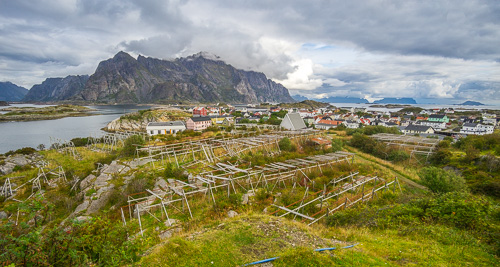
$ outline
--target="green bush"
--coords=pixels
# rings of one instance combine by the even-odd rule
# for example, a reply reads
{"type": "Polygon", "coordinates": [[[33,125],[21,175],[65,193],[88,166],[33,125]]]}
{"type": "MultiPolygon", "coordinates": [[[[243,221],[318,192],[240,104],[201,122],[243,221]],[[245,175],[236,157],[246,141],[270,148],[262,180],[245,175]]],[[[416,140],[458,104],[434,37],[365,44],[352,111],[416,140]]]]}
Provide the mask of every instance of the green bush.
{"type": "MultiPolygon", "coordinates": [[[[438,223],[452,226],[463,229],[486,230],[490,228],[492,210],[491,203],[480,197],[478,197],[466,192],[450,192],[434,198],[431,196],[417,199],[413,199],[408,202],[384,207],[372,206],[368,205],[336,212],[327,218],[327,225],[334,226],[343,226],[348,225],[361,227],[365,226],[381,228],[399,228],[405,225],[413,225],[438,223]]],[[[375,202],[380,205],[380,199],[375,202]]]]}
{"type": "Polygon", "coordinates": [[[75,147],[79,147],[86,146],[88,142],[88,138],[75,138],[71,139],[71,143],[72,141],[75,147]]]}
{"type": "Polygon", "coordinates": [[[271,195],[268,191],[263,188],[259,189],[258,188],[255,192],[255,200],[259,202],[268,199],[271,195]]]}
{"type": "Polygon", "coordinates": [[[139,135],[133,135],[129,137],[124,141],[124,146],[122,150],[122,155],[127,156],[134,156],[136,151],[136,147],[139,146],[144,145],[145,143],[144,139],[139,135]]]}
{"type": "Polygon", "coordinates": [[[446,171],[442,169],[435,167],[425,167],[420,171],[419,175],[422,181],[423,185],[427,186],[432,192],[439,193],[444,193],[458,191],[462,191],[466,189],[465,181],[463,178],[452,171],[446,171]]]}
{"type": "Polygon", "coordinates": [[[393,150],[389,153],[388,158],[389,160],[395,162],[399,162],[407,160],[411,157],[410,156],[406,151],[402,150],[393,150]]]}
{"type": "Polygon", "coordinates": [[[434,165],[440,165],[447,164],[450,162],[452,155],[452,153],[446,148],[439,148],[438,150],[429,157],[429,161],[434,165]]]}
{"type": "Polygon", "coordinates": [[[491,204],[483,198],[477,197],[465,192],[451,192],[440,196],[431,202],[431,206],[427,209],[426,213],[434,219],[443,223],[454,225],[455,227],[467,229],[481,229],[487,227],[487,218],[491,211],[490,208],[491,204]]]}
{"type": "Polygon", "coordinates": [[[179,168],[172,163],[170,163],[165,165],[164,174],[164,176],[166,179],[171,178],[177,179],[182,181],[186,181],[187,183],[188,178],[183,169],[179,168]]]}
{"type": "Polygon", "coordinates": [[[278,144],[280,148],[280,150],[285,151],[292,152],[293,150],[293,146],[289,138],[285,137],[281,139],[278,144]]]}
{"type": "Polygon", "coordinates": [[[31,147],[26,147],[13,151],[12,150],[5,153],[5,156],[11,156],[9,155],[19,154],[28,155],[32,154],[36,152],[36,149],[35,149],[31,147]]]}

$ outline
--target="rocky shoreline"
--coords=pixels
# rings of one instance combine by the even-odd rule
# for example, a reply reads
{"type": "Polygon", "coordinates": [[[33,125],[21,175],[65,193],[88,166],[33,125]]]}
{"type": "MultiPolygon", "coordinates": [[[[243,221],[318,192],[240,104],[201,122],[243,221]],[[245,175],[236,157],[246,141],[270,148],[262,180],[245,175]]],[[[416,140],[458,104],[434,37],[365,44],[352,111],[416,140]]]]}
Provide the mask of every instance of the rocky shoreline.
{"type": "Polygon", "coordinates": [[[191,115],[177,108],[161,108],[163,109],[146,110],[138,112],[129,113],[122,116],[112,121],[104,128],[102,130],[110,132],[131,131],[145,131],[147,126],[149,122],[159,122],[177,120],[185,120],[189,117],[191,117],[191,115]]]}

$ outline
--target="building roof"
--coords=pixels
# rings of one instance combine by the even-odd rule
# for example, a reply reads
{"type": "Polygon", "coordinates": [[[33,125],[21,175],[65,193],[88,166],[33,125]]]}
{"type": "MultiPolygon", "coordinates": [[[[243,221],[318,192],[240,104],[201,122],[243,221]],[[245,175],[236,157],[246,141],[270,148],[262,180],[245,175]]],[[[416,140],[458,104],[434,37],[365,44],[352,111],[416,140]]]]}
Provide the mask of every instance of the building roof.
{"type": "Polygon", "coordinates": [[[185,126],[183,122],[181,121],[169,121],[165,122],[152,122],[148,123],[147,127],[154,126],[185,126]]]}
{"type": "Polygon", "coordinates": [[[422,123],[429,124],[440,125],[446,123],[444,122],[434,121],[430,121],[426,120],[428,121],[419,121],[416,123],[422,123]]]}
{"type": "Polygon", "coordinates": [[[427,126],[417,125],[410,124],[403,130],[408,131],[425,132],[431,128],[432,128],[431,126],[427,126]]]}
{"type": "Polygon", "coordinates": [[[210,121],[211,121],[211,118],[207,116],[202,116],[198,117],[194,117],[190,118],[193,122],[210,121]]]}
{"type": "Polygon", "coordinates": [[[220,119],[227,118],[235,117],[232,115],[214,115],[210,116],[206,116],[212,119],[217,118],[222,118],[220,119]]]}
{"type": "Polygon", "coordinates": [[[447,115],[442,114],[433,114],[428,117],[430,118],[438,119],[442,119],[447,115]]]}
{"type": "Polygon", "coordinates": [[[464,123],[463,126],[466,127],[477,127],[478,123],[464,123]]]}
{"type": "Polygon", "coordinates": [[[307,128],[303,119],[301,118],[299,113],[290,113],[286,114],[280,125],[282,127],[291,130],[298,130],[307,128]]]}
{"type": "Polygon", "coordinates": [[[317,124],[333,125],[338,125],[342,123],[342,121],[334,120],[320,120],[317,124]]]}

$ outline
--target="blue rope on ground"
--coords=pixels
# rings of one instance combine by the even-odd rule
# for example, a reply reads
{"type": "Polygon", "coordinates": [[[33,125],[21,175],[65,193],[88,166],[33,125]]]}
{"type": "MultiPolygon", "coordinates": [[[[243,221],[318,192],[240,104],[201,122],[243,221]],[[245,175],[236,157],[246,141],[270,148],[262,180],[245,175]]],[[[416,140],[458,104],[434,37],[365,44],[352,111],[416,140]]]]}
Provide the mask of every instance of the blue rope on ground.
{"type": "MultiPolygon", "coordinates": [[[[279,258],[280,257],[272,257],[274,258],[270,258],[258,261],[252,262],[244,265],[242,266],[246,266],[260,264],[273,261],[279,258]]],[[[316,249],[314,250],[318,252],[335,250],[338,248],[334,247],[329,247],[331,248],[324,248],[316,249]]],[[[351,248],[359,244],[360,243],[357,243],[355,244],[343,247],[341,248],[344,249],[351,248]]]]}

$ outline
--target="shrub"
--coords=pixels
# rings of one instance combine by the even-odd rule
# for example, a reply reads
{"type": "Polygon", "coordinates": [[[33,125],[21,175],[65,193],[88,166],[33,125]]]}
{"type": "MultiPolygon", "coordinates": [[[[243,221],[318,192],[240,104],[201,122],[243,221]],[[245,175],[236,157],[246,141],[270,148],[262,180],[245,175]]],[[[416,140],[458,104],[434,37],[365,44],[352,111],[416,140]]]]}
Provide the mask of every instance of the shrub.
{"type": "Polygon", "coordinates": [[[439,142],[437,146],[439,148],[449,148],[451,143],[451,141],[447,140],[443,140],[439,142]]]}
{"type": "Polygon", "coordinates": [[[268,191],[263,188],[259,189],[258,188],[255,192],[255,200],[260,202],[266,200],[271,196],[268,191]]]}
{"type": "Polygon", "coordinates": [[[429,161],[434,165],[440,165],[449,163],[452,156],[452,154],[448,149],[444,148],[439,148],[438,150],[429,157],[429,161]]]}
{"type": "Polygon", "coordinates": [[[461,191],[466,189],[465,181],[463,178],[452,171],[446,171],[442,169],[435,167],[426,167],[421,170],[419,174],[423,184],[429,188],[432,192],[439,193],[444,193],[457,191],[461,191]]]}
{"type": "Polygon", "coordinates": [[[79,147],[86,146],[88,142],[88,138],[75,138],[71,139],[71,143],[72,141],[75,147],[79,147]]]}
{"type": "Polygon", "coordinates": [[[185,173],[183,169],[179,168],[172,163],[168,163],[170,164],[165,165],[164,173],[164,177],[167,178],[172,178],[184,181],[187,181],[188,177],[185,173]]]}
{"type": "Polygon", "coordinates": [[[31,147],[26,147],[13,151],[12,150],[5,153],[5,156],[11,156],[9,155],[19,154],[28,155],[32,154],[36,152],[36,149],[35,149],[31,147]]]}
{"type": "Polygon", "coordinates": [[[285,137],[281,139],[278,144],[280,149],[280,150],[285,151],[292,151],[292,144],[289,138],[285,137]]]}
{"type": "Polygon", "coordinates": [[[389,153],[388,158],[389,160],[395,162],[399,162],[407,160],[411,157],[410,156],[406,151],[402,150],[393,150],[389,153]]]}
{"type": "Polygon", "coordinates": [[[490,203],[484,199],[464,192],[452,192],[439,196],[441,197],[436,198],[434,202],[431,202],[431,206],[426,212],[436,220],[444,223],[451,224],[459,228],[472,229],[477,229],[484,228],[487,224],[486,219],[490,212],[490,203]]]}
{"type": "Polygon", "coordinates": [[[135,153],[136,149],[136,145],[144,145],[145,143],[144,139],[139,135],[132,135],[124,141],[124,146],[122,150],[122,155],[127,156],[133,156],[135,153]]]}

